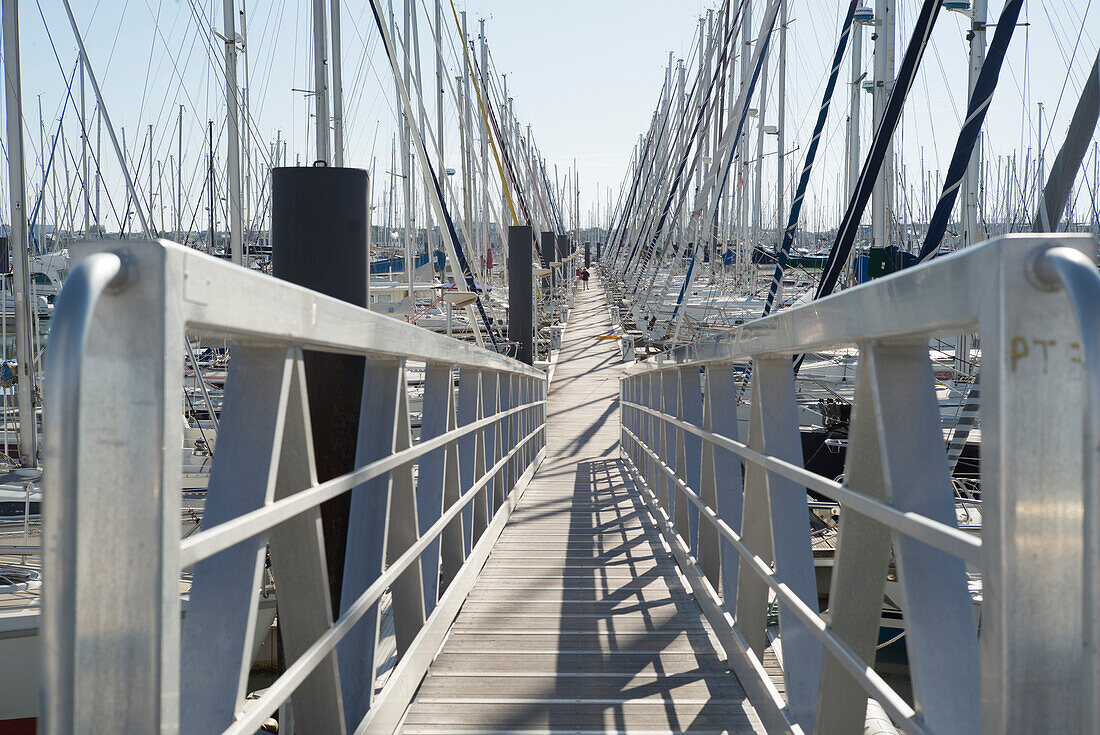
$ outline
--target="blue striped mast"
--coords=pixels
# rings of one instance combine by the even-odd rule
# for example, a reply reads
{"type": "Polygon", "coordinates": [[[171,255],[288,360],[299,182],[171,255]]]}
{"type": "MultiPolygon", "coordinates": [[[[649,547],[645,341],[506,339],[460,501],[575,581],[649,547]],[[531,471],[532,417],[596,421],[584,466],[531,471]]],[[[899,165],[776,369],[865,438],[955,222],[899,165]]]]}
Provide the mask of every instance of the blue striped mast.
{"type": "Polygon", "coordinates": [[[840,69],[846,49],[858,0],[851,0],[843,22],[839,41],[836,49],[830,74],[819,111],[794,198],[792,201],[787,224],[783,234],[783,240],[777,256],[777,262],[762,315],[767,316],[773,307],[785,270],[793,240],[799,221],[802,206],[823,130],[826,123],[840,69]]]}
{"type": "Polygon", "coordinates": [[[998,20],[994,36],[970,97],[967,112],[945,178],[940,197],[930,219],[925,238],[918,256],[918,263],[931,259],[941,246],[948,222],[980,134],[995,89],[997,85],[1001,68],[1023,4],[1023,0],[1008,0],[998,20]]]}
{"type": "Polygon", "coordinates": [[[889,145],[900,119],[905,100],[915,80],[915,76],[942,4],[944,0],[924,0],[892,90],[859,177],[854,193],[838,230],[837,239],[832,246],[814,298],[821,298],[830,294],[834,288],[854,243],[861,219],[884,162],[889,145]]]}

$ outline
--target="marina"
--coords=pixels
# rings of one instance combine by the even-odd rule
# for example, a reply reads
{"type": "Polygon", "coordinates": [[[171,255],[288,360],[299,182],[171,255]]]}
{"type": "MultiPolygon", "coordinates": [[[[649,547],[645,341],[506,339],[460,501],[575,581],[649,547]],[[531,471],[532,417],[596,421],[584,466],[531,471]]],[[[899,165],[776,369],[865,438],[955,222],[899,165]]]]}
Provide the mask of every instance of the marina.
{"type": "Polygon", "coordinates": [[[1100,733],[1100,8],[1064,0],[700,0],[688,4],[502,3],[497,0],[310,0],[288,5],[208,0],[120,8],[81,0],[1,0],[6,170],[0,209],[0,735],[100,733],[354,735],[715,735],[1100,733]]]}

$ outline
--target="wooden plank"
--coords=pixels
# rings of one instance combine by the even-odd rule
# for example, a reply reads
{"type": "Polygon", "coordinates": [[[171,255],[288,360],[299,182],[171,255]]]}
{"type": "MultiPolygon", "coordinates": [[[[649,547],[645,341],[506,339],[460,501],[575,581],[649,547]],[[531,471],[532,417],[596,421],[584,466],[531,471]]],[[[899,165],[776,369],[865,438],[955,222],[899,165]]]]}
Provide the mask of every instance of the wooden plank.
{"type": "MultiPolygon", "coordinates": [[[[651,602],[647,601],[617,602],[580,602],[564,603],[568,606],[563,609],[563,603],[547,602],[467,602],[462,613],[496,611],[504,613],[516,613],[527,612],[547,614],[621,614],[634,611],[654,611],[676,609],[672,601],[664,600],[651,602]]],[[[694,608],[694,602],[688,602],[689,607],[694,608]]]]}
{"type": "Polygon", "coordinates": [[[662,732],[723,733],[752,732],[755,716],[747,704],[709,701],[667,702],[624,702],[609,700],[593,702],[565,701],[540,702],[536,701],[500,702],[488,701],[476,702],[414,703],[407,714],[403,731],[407,735],[424,732],[439,733],[485,732],[489,731],[524,732],[553,730],[569,732],[662,732]]]}
{"type": "Polygon", "coordinates": [[[686,588],[673,579],[656,575],[648,577],[622,576],[612,581],[592,576],[548,573],[549,574],[532,574],[521,577],[511,576],[490,577],[480,580],[479,584],[498,589],[532,589],[550,586],[559,588],[593,590],[598,589],[606,594],[612,592],[635,590],[647,588],[671,591],[686,592],[686,588]]]}
{"type": "Polygon", "coordinates": [[[704,632],[692,632],[684,630],[666,631],[645,631],[638,633],[622,633],[611,636],[604,633],[581,631],[572,634],[508,631],[502,631],[498,636],[479,632],[470,634],[453,631],[445,646],[449,651],[485,652],[518,650],[536,652],[543,652],[576,650],[610,652],[621,650],[656,651],[668,650],[690,652],[700,648],[709,648],[712,644],[709,635],[704,632]]]}
{"type": "Polygon", "coordinates": [[[655,654],[620,652],[601,654],[577,652],[531,653],[520,655],[497,653],[487,653],[476,658],[444,650],[432,664],[431,675],[493,672],[500,676],[554,673],[560,676],[587,674],[640,674],[661,672],[666,675],[675,675],[695,673],[721,673],[727,670],[720,656],[713,651],[674,652],[665,650],[655,654]]]}
{"type": "Polygon", "coordinates": [[[633,599],[641,601],[655,601],[667,599],[671,601],[688,601],[691,595],[684,587],[669,586],[664,579],[657,577],[649,584],[635,582],[631,577],[628,583],[603,586],[598,586],[589,580],[582,584],[574,583],[568,584],[549,578],[529,580],[509,580],[494,589],[487,588],[475,589],[476,601],[505,601],[514,600],[540,602],[553,598],[561,602],[594,601],[617,601],[633,599]]]}
{"type": "Polygon", "coordinates": [[[594,677],[559,677],[555,675],[512,677],[488,676],[440,677],[429,675],[422,685],[417,697],[417,702],[460,702],[488,697],[494,699],[538,699],[613,700],[626,698],[631,702],[672,699],[681,700],[706,701],[713,698],[729,699],[738,695],[740,688],[735,678],[727,674],[668,676],[619,674],[594,677]]]}
{"type": "Polygon", "coordinates": [[[684,630],[703,633],[706,629],[701,619],[693,619],[686,615],[662,616],[651,616],[634,613],[626,615],[601,616],[521,615],[507,616],[488,614],[470,614],[457,621],[451,630],[461,633],[472,633],[481,631],[525,629],[534,632],[554,632],[597,631],[604,635],[613,635],[617,633],[639,633],[658,630],[673,626],[684,630]]]}

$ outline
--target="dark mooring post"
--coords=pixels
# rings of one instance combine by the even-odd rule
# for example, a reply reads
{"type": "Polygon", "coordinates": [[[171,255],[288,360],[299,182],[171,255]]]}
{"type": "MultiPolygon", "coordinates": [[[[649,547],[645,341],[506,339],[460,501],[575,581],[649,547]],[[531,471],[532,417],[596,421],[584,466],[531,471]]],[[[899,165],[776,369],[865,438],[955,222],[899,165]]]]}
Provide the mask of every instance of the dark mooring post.
{"type": "Polygon", "coordinates": [[[532,259],[532,229],[528,226],[509,226],[508,231],[508,281],[509,293],[508,332],[509,340],[517,344],[516,358],[520,361],[532,366],[534,359],[532,317],[533,304],[532,259]]]}
{"type": "Polygon", "coordinates": [[[591,265],[591,246],[590,242],[586,241],[584,245],[584,266],[587,270],[591,265]]]}
{"type": "Polygon", "coordinates": [[[554,248],[555,246],[555,237],[553,232],[542,232],[540,238],[540,253],[544,266],[549,268],[552,261],[556,260],[554,248]]]}
{"type": "Polygon", "coordinates": [[[557,260],[563,261],[562,272],[563,284],[567,284],[571,282],[571,275],[575,268],[574,264],[565,264],[564,260],[570,253],[570,247],[568,235],[560,234],[557,237],[557,260]]]}
{"type": "Polygon", "coordinates": [[[551,263],[557,260],[555,256],[555,236],[553,232],[542,232],[540,243],[541,256],[545,267],[551,270],[551,275],[549,278],[551,300],[553,297],[554,278],[551,263]]]}
{"type": "MultiPolygon", "coordinates": [[[[368,246],[368,174],[360,169],[321,167],[286,167],[272,170],[272,216],[271,231],[273,276],[363,307],[369,305],[368,246]]],[[[361,357],[306,351],[304,361],[318,479],[324,482],[354,469],[365,360],[361,357]]],[[[321,511],[333,612],[338,614],[351,496],[347,493],[322,504],[321,511]]]]}

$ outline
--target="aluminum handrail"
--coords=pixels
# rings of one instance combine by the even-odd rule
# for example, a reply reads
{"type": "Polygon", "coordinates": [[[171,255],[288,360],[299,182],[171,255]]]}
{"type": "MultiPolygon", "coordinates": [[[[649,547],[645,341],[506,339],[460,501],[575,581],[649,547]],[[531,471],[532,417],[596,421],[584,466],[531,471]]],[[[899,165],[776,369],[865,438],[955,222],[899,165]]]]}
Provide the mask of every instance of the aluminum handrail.
{"type": "Polygon", "coordinates": [[[292,700],[297,728],[315,732],[391,732],[463,601],[510,513],[545,454],[545,373],[506,357],[163,241],[98,241],[73,248],[78,258],[55,309],[47,385],[44,563],[44,732],[254,732],[274,709],[292,700]],[[192,537],[180,539],[180,457],[185,335],[226,338],[232,350],[202,527],[192,537]],[[355,468],[323,483],[316,476],[303,351],[364,356],[366,365],[355,468]],[[279,628],[290,664],[258,701],[243,705],[259,579],[267,555],[279,602],[279,628]],[[379,600],[389,589],[401,671],[374,696],[379,600]],[[320,504],[350,493],[348,549],[343,559],[327,560],[320,524],[320,504]],[[425,364],[422,440],[412,442],[405,374],[407,360],[425,364]],[[340,611],[330,608],[327,567],[345,568],[340,611]],[[180,579],[190,568],[187,619],[180,625],[180,579]]]}
{"type": "Polygon", "coordinates": [[[261,508],[191,536],[181,542],[181,568],[187,569],[199,561],[271,528],[305,511],[338,496],[367,481],[414,462],[419,458],[443,447],[459,438],[493,425],[510,416],[544,405],[545,401],[536,401],[521,405],[471,423],[447,433],[424,441],[366,465],[354,471],[301,491],[286,499],[275,501],[261,508]]]}
{"type": "MultiPolygon", "coordinates": [[[[634,409],[659,419],[662,423],[692,434],[717,447],[727,449],[745,459],[824,495],[854,511],[888,525],[899,531],[972,564],[980,564],[981,541],[946,524],[909,512],[902,512],[891,506],[851,491],[841,484],[791,463],[753,450],[746,444],[703,429],[659,411],[624,399],[621,407],[634,409]]],[[[637,441],[641,441],[637,436],[631,436],[637,441]]]]}
{"type": "MultiPolygon", "coordinates": [[[[853,677],[866,689],[882,696],[884,708],[893,719],[904,721],[907,731],[921,733],[927,732],[911,706],[837,636],[831,633],[822,617],[811,609],[808,604],[789,589],[771,569],[771,565],[746,545],[741,535],[737,533],[711,509],[702,500],[667,464],[661,461],[658,454],[647,447],[628,429],[624,429],[625,433],[642,447],[643,451],[657,462],[658,466],[699,511],[737,551],[782,603],[790,606],[799,619],[844,666],[853,677]]],[[[651,510],[662,519],[665,532],[675,533],[672,522],[664,508],[652,502],[653,493],[647,492],[651,510]]],[[[685,550],[681,538],[680,551],[685,550]]]]}
{"type": "Polygon", "coordinates": [[[728,660],[769,729],[839,733],[862,729],[868,696],[878,700],[898,726],[908,732],[1094,732],[1100,719],[1100,601],[1100,281],[1092,237],[1052,233],[1000,238],[665,353],[621,380],[621,452],[727,654],[728,660]],[[980,537],[959,529],[934,384],[929,339],[978,331],[983,355],[980,537]],[[860,352],[843,482],[818,476],[804,468],[791,356],[853,346],[860,352]],[[889,594],[903,606],[913,699],[910,703],[873,671],[887,567],[896,568],[897,591],[889,594]],[[841,510],[827,614],[819,612],[806,490],[836,500],[841,510]],[[780,665],[787,694],[781,695],[762,666],[769,594],[779,602],[780,665]],[[753,382],[748,440],[738,436],[738,386],[749,360],[753,382]],[[983,581],[979,629],[967,584],[975,571],[983,581]]]}
{"type": "MultiPolygon", "coordinates": [[[[1030,263],[1030,273],[1042,287],[1064,289],[1072,303],[1082,339],[1085,364],[1095,368],[1087,371],[1086,414],[1083,436],[1084,470],[1084,549],[1083,606],[1085,671],[1085,692],[1100,691],[1100,593],[1100,369],[1096,369],[1100,364],[1100,276],[1094,263],[1083,253],[1070,247],[1055,246],[1036,250],[1030,263]]],[[[1100,732],[1100,698],[1084,696],[1082,715],[1087,732],[1100,732]]]]}
{"type": "MultiPolygon", "coordinates": [[[[81,364],[92,319],[100,300],[114,284],[121,285],[126,279],[125,259],[114,253],[99,253],[73,266],[68,277],[74,285],[59,292],[54,313],[73,314],[73,318],[53,321],[50,334],[50,346],[46,385],[46,399],[51,407],[47,426],[54,425],[54,431],[48,431],[44,448],[45,463],[50,469],[48,481],[53,491],[70,497],[80,485],[80,467],[77,462],[53,463],[50,459],[62,451],[61,446],[78,447],[82,404],[81,364]]],[[[50,568],[51,578],[44,584],[50,604],[41,617],[44,661],[54,661],[73,654],[77,643],[75,629],[65,617],[52,613],[59,608],[76,608],[76,527],[79,522],[74,508],[58,503],[58,509],[52,513],[50,523],[57,531],[52,538],[51,557],[67,562],[50,568]]],[[[45,689],[65,698],[51,715],[53,732],[72,732],[76,723],[73,702],[69,697],[74,687],[75,666],[43,666],[43,682],[45,689]]]]}

